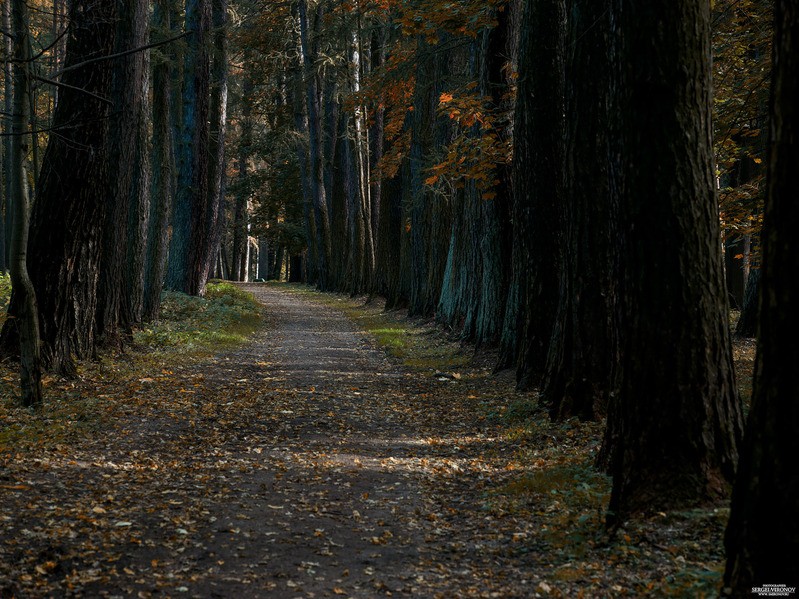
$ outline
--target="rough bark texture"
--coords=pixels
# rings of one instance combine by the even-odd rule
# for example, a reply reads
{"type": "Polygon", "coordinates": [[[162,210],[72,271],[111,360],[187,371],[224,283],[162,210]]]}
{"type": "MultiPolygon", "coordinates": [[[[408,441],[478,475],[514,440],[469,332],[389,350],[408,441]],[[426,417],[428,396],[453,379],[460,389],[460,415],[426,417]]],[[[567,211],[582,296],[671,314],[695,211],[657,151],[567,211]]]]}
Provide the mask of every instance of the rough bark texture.
{"type": "Polygon", "coordinates": [[[173,209],[172,229],[166,283],[167,288],[198,296],[202,291],[207,273],[206,269],[208,230],[209,165],[210,73],[210,40],[211,0],[188,0],[186,7],[185,28],[189,34],[185,55],[182,100],[182,116],[178,142],[177,161],[178,180],[173,209]]]}
{"type": "Polygon", "coordinates": [[[12,286],[16,295],[18,309],[12,321],[18,332],[20,348],[20,383],[23,406],[36,407],[42,403],[40,336],[38,309],[35,290],[28,271],[27,262],[27,247],[29,227],[29,205],[27,171],[24,165],[32,138],[28,132],[31,58],[30,51],[28,7],[25,0],[13,0],[12,13],[14,58],[13,113],[11,131],[13,136],[10,155],[11,167],[8,172],[11,177],[12,204],[14,208],[11,250],[10,273],[12,286]]]}
{"type": "Polygon", "coordinates": [[[435,51],[420,36],[416,72],[416,82],[411,120],[411,142],[408,170],[404,172],[408,181],[403,186],[410,217],[410,277],[409,316],[431,316],[437,307],[446,266],[451,232],[451,211],[450,200],[444,196],[437,196],[425,188],[424,181],[427,177],[427,170],[432,164],[431,149],[443,145],[446,141],[448,124],[435,117],[445,72],[449,69],[452,54],[441,50],[435,51]]]}
{"type": "Polygon", "coordinates": [[[799,166],[799,81],[796,76],[799,65],[799,11],[794,1],[777,0],[775,14],[775,31],[771,111],[771,139],[764,232],[758,344],[751,411],[749,415],[726,537],[727,562],[725,584],[727,594],[736,597],[751,597],[752,588],[768,584],[782,584],[796,588],[799,583],[799,463],[796,458],[799,453],[799,381],[795,372],[799,351],[795,336],[799,323],[796,307],[799,302],[799,245],[795,234],[799,223],[799,203],[796,198],[796,173],[799,166]]]}
{"type": "Polygon", "coordinates": [[[622,379],[619,404],[611,419],[620,435],[612,456],[613,488],[610,503],[610,520],[618,520],[635,513],[693,506],[725,495],[734,474],[742,425],[741,410],[734,384],[711,143],[709,5],[688,0],[661,0],[645,3],[621,0],[618,15],[621,49],[618,62],[622,70],[620,115],[624,115],[623,160],[622,173],[624,188],[620,196],[620,220],[623,246],[620,295],[625,332],[622,344],[622,379]]]}
{"type": "MultiPolygon", "coordinates": [[[[512,214],[513,197],[512,186],[512,171],[509,164],[497,164],[496,169],[496,196],[491,200],[481,202],[481,217],[483,224],[480,246],[480,253],[483,264],[481,280],[480,302],[477,309],[474,341],[478,344],[492,344],[500,340],[505,315],[506,301],[511,283],[513,237],[512,214]]],[[[501,128],[498,139],[504,141],[512,137],[513,124],[510,115],[512,108],[512,96],[510,92],[513,82],[511,78],[515,68],[518,43],[515,33],[520,15],[519,3],[513,0],[497,16],[497,25],[488,36],[488,45],[480,83],[484,88],[484,92],[490,99],[490,106],[500,118],[501,128]]]]}
{"type": "MultiPolygon", "coordinates": [[[[462,339],[479,345],[496,342],[501,330],[510,275],[512,249],[510,171],[508,165],[498,164],[494,166],[493,177],[497,182],[492,189],[493,197],[487,199],[480,187],[471,180],[455,194],[449,250],[436,316],[439,321],[459,331],[462,339]]],[[[469,76],[479,83],[478,90],[495,121],[501,139],[511,136],[509,119],[505,123],[503,111],[510,110],[508,103],[511,70],[507,68],[511,51],[511,10],[503,10],[497,14],[497,26],[485,32],[472,44],[469,76]]],[[[468,134],[478,137],[485,133],[475,126],[468,134]]]]}
{"type": "Polygon", "coordinates": [[[316,243],[316,226],[313,208],[313,199],[309,180],[310,174],[310,151],[308,145],[309,130],[306,101],[305,100],[303,47],[298,3],[292,3],[292,16],[296,29],[295,49],[297,60],[293,73],[292,100],[295,131],[297,131],[297,160],[299,168],[299,176],[302,194],[303,220],[305,227],[306,251],[304,259],[304,280],[313,284],[316,280],[318,271],[316,243]]]}
{"type": "Polygon", "coordinates": [[[52,123],[58,135],[51,135],[44,157],[31,218],[28,265],[39,302],[43,361],[61,374],[74,374],[73,357],[89,357],[95,349],[95,316],[102,227],[108,186],[106,143],[110,103],[104,99],[110,96],[112,62],[102,60],[71,70],[69,66],[113,52],[115,31],[114,0],[73,0],[63,83],[69,86],[62,88],[52,123]]]}
{"type": "MultiPolygon", "coordinates": [[[[169,224],[175,187],[174,148],[172,121],[175,117],[173,106],[174,85],[171,76],[171,62],[177,59],[171,44],[153,66],[153,84],[152,125],[153,129],[151,199],[150,207],[147,257],[145,267],[144,320],[152,320],[157,317],[160,306],[160,300],[166,269],[166,264],[169,241],[169,224]]],[[[170,0],[156,0],[153,13],[154,26],[164,35],[174,34],[171,19],[170,0]]]]}
{"type": "Polygon", "coordinates": [[[197,234],[198,260],[200,267],[198,286],[203,291],[219,252],[224,229],[225,211],[224,200],[226,184],[225,157],[225,140],[227,128],[228,85],[227,0],[212,0],[212,51],[209,119],[210,127],[209,136],[208,193],[205,204],[205,225],[197,234]]]}
{"type": "MultiPolygon", "coordinates": [[[[314,62],[316,53],[311,46],[311,34],[306,0],[300,0],[298,4],[301,33],[301,45],[304,70],[306,105],[308,124],[310,160],[308,173],[309,177],[315,225],[316,274],[318,287],[323,290],[330,289],[329,272],[332,256],[330,221],[324,181],[324,159],[322,133],[322,114],[319,75],[315,70],[314,62]]],[[[322,14],[324,4],[320,3],[318,9],[322,14]]]]}
{"type": "Polygon", "coordinates": [[[558,316],[550,348],[542,394],[542,398],[554,419],[564,419],[574,416],[590,420],[605,413],[609,400],[617,392],[619,371],[618,338],[620,322],[617,316],[617,221],[618,203],[611,132],[618,130],[611,121],[616,112],[611,106],[613,38],[612,0],[571,0],[569,8],[569,53],[567,57],[567,106],[566,191],[562,205],[566,224],[565,251],[556,254],[565,260],[559,267],[561,280],[558,316]]]}
{"type": "MultiPolygon", "coordinates": [[[[102,262],[100,274],[97,324],[99,334],[107,343],[118,344],[120,332],[125,333],[132,324],[141,320],[143,304],[143,265],[146,243],[146,227],[149,210],[149,178],[148,117],[149,51],[140,51],[112,61],[113,77],[112,97],[114,102],[109,130],[108,147],[109,186],[102,250],[102,262]]],[[[116,0],[116,54],[145,46],[149,39],[149,2],[145,0],[126,1],[116,0]]]]}
{"type": "MultiPolygon", "coordinates": [[[[383,182],[378,166],[384,154],[385,132],[385,118],[386,114],[384,98],[381,98],[372,115],[373,123],[368,132],[369,137],[370,163],[369,161],[372,210],[372,221],[371,225],[374,237],[375,251],[375,263],[371,278],[371,286],[370,293],[376,292],[380,286],[379,281],[381,277],[378,254],[381,246],[380,229],[383,187],[383,182]]],[[[371,62],[370,67],[373,72],[383,67],[386,57],[387,33],[387,27],[379,26],[372,33],[370,54],[371,62]]]]}
{"type": "Polygon", "coordinates": [[[560,206],[563,201],[564,138],[565,134],[564,111],[565,82],[564,78],[565,0],[534,0],[528,3],[522,24],[513,170],[517,220],[516,241],[514,256],[519,277],[518,346],[517,380],[520,388],[527,389],[537,385],[543,372],[554,321],[560,283],[556,265],[560,259],[552,253],[562,251],[563,221],[560,206]]]}
{"type": "MultiPolygon", "coordinates": [[[[12,136],[6,136],[3,140],[4,161],[3,168],[3,192],[4,214],[9,215],[13,213],[11,182],[13,177],[11,172],[12,136]]],[[[4,73],[4,112],[9,115],[13,113],[12,105],[13,93],[13,78],[12,74],[13,62],[5,61],[3,65],[4,73]]],[[[7,259],[10,255],[12,218],[5,218],[3,224],[3,255],[2,270],[7,267],[7,259]]],[[[11,2],[4,2],[2,6],[2,21],[4,31],[11,31],[11,2]]],[[[3,35],[3,46],[6,56],[11,56],[13,52],[13,38],[9,35],[3,35]]]]}

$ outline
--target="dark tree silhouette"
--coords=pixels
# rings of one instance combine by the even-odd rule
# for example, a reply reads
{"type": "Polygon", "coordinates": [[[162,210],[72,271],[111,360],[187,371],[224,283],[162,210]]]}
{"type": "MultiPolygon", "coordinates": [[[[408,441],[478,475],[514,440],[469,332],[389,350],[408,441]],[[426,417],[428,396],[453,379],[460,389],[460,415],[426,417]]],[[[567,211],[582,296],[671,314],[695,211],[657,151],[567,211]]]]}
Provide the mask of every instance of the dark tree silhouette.
{"type": "Polygon", "coordinates": [[[777,0],[775,15],[775,31],[771,109],[771,139],[764,230],[762,236],[763,252],[758,342],[752,402],[726,536],[727,564],[725,575],[726,593],[734,597],[751,597],[753,587],[769,583],[799,587],[799,464],[796,458],[799,453],[799,380],[794,374],[799,354],[794,332],[799,328],[799,244],[795,233],[799,224],[799,203],[796,196],[796,173],[799,166],[799,80],[796,76],[799,66],[799,8],[791,0],[777,0]]]}

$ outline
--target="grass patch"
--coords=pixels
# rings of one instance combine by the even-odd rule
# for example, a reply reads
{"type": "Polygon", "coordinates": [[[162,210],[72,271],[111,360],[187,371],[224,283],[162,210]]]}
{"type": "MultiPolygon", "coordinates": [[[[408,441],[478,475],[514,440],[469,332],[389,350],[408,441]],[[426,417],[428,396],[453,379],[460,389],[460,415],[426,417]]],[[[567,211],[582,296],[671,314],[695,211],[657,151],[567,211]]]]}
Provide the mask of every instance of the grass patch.
{"type": "Polygon", "coordinates": [[[207,286],[205,297],[195,297],[175,292],[164,292],[159,321],[137,331],[134,335],[135,344],[154,350],[174,349],[179,348],[183,351],[215,351],[241,343],[256,330],[261,321],[261,307],[252,295],[229,283],[215,282],[207,286]]]}

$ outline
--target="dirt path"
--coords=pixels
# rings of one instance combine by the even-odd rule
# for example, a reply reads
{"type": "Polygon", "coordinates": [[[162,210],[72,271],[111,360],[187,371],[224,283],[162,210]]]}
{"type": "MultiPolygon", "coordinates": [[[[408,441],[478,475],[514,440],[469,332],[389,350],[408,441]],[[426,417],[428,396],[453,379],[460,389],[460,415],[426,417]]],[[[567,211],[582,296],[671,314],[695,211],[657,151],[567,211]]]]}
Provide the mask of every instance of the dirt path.
{"type": "Polygon", "coordinates": [[[143,398],[138,406],[118,408],[116,429],[78,447],[59,447],[0,479],[4,511],[0,536],[0,597],[73,596],[126,597],[177,596],[206,597],[461,596],[506,588],[493,596],[507,596],[507,572],[493,581],[494,556],[469,539],[468,525],[457,524],[461,539],[452,536],[452,519],[481,507],[463,504],[462,491],[475,491],[476,478],[481,478],[480,433],[437,398],[436,391],[451,383],[397,367],[339,311],[269,285],[249,287],[268,308],[267,325],[247,346],[203,364],[161,373],[136,382],[128,391],[143,398]]]}
{"type": "Polygon", "coordinates": [[[609,481],[592,467],[602,434],[601,423],[551,423],[530,395],[516,394],[511,381],[491,376],[489,369],[462,366],[452,378],[434,376],[433,363],[457,350],[437,337],[435,329],[347,301],[280,286],[255,285],[248,288],[267,306],[267,323],[246,346],[213,358],[177,357],[142,354],[133,367],[117,360],[98,363],[83,380],[59,383],[62,403],[27,421],[36,426],[27,445],[17,433],[19,450],[0,436],[0,598],[81,597],[313,598],[326,597],[519,597],[714,596],[723,564],[722,538],[727,514],[725,509],[690,510],[632,522],[611,541],[603,533],[609,481]],[[386,357],[346,314],[354,314],[414,337],[408,368],[386,357]]]}

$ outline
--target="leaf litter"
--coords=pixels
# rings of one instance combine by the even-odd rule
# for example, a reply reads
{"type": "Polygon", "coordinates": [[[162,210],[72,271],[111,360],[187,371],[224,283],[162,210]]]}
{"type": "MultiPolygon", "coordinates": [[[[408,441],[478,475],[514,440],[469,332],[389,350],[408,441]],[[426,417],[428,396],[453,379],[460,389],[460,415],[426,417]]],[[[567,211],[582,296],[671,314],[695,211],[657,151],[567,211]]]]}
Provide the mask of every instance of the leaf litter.
{"type": "Polygon", "coordinates": [[[217,355],[187,356],[169,352],[141,359],[128,355],[85,366],[78,381],[49,381],[61,398],[39,416],[5,407],[0,451],[0,597],[383,597],[485,597],[712,596],[719,582],[726,507],[658,515],[632,523],[609,539],[602,526],[610,482],[591,467],[601,436],[601,425],[573,421],[553,426],[535,404],[535,394],[516,392],[508,375],[490,376],[490,357],[481,363],[425,321],[408,322],[402,313],[385,313],[369,303],[285,286],[255,285],[247,287],[266,305],[266,324],[246,343],[217,355]],[[381,347],[365,330],[392,330],[392,343],[381,347]]]}

